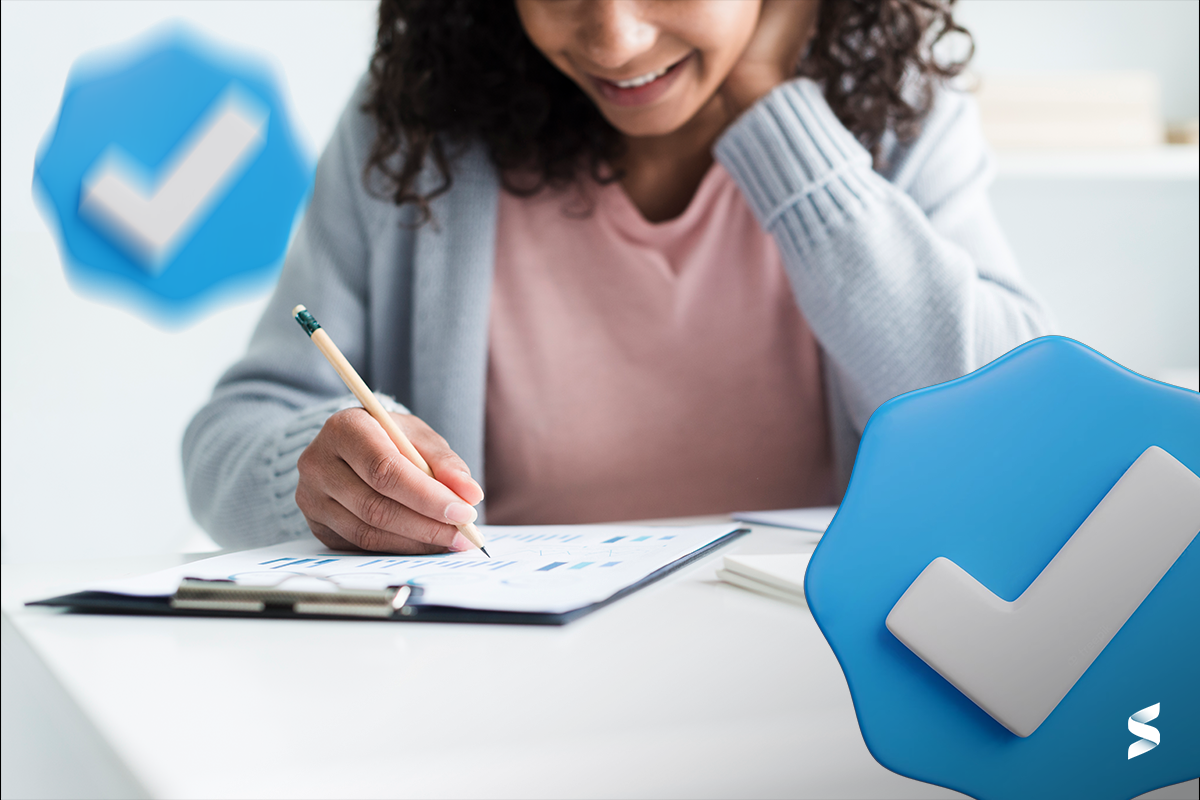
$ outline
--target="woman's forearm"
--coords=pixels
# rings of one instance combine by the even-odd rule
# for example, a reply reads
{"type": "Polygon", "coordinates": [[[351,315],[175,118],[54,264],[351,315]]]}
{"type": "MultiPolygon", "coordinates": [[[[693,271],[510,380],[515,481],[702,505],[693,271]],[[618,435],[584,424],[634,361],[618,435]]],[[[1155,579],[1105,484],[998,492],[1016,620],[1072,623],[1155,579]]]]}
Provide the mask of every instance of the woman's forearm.
{"type": "Polygon", "coordinates": [[[1030,338],[1049,332],[1048,317],[1023,282],[986,201],[986,152],[969,119],[931,119],[926,135],[937,141],[920,141],[905,154],[922,162],[901,165],[910,192],[873,171],[870,155],[832,114],[815,83],[796,81],[777,88],[738,120],[717,143],[716,156],[735,178],[764,228],[774,236],[788,270],[799,305],[845,384],[842,388],[852,419],[860,429],[877,405],[903,392],[962,376],[1030,338]]]}

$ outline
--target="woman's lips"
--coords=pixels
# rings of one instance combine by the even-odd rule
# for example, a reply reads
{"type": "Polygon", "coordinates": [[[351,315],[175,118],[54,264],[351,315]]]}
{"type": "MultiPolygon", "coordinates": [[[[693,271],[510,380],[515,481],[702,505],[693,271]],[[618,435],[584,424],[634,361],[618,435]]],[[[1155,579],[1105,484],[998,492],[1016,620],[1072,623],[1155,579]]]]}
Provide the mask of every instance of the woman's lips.
{"type": "Polygon", "coordinates": [[[615,105],[626,106],[644,105],[655,101],[667,91],[682,71],[682,67],[690,61],[691,54],[667,68],[663,74],[647,82],[637,86],[623,87],[614,82],[588,75],[600,94],[615,105]]]}

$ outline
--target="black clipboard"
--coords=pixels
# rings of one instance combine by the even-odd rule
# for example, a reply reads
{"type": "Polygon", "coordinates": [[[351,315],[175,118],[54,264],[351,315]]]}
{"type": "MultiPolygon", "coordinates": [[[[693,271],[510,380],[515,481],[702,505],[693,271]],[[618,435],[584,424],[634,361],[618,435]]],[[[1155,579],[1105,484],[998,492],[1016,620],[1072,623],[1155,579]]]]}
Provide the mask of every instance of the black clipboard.
{"type": "Polygon", "coordinates": [[[274,592],[269,588],[254,590],[226,581],[187,581],[174,596],[138,596],[96,591],[85,591],[29,602],[24,605],[63,608],[73,613],[219,617],[262,619],[297,619],[508,624],[563,625],[616,601],[707,555],[720,547],[749,532],[749,528],[737,528],[600,601],[562,613],[521,612],[477,609],[422,604],[420,588],[406,584],[375,592],[339,592],[344,603],[329,602],[332,596],[290,592],[274,592]],[[189,605],[189,597],[204,595],[206,588],[215,600],[208,604],[189,605]],[[398,601],[397,592],[403,592],[406,596],[398,601]],[[363,600],[360,608],[352,600],[363,600]]]}

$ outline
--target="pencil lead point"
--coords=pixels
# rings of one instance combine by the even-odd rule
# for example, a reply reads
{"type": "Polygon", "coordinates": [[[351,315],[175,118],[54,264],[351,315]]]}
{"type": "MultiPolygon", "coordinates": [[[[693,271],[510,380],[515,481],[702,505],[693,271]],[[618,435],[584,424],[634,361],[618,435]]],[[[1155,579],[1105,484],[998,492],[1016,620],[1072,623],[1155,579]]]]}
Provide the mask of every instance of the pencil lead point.
{"type": "Polygon", "coordinates": [[[490,559],[491,557],[485,547],[480,547],[480,550],[490,559]]]}

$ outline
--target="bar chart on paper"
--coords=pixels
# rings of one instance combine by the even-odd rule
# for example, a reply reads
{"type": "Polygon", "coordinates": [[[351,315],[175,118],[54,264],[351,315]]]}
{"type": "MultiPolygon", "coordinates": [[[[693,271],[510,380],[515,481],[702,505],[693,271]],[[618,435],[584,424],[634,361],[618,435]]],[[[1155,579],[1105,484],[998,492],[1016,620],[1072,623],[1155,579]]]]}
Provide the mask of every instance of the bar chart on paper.
{"type": "Polygon", "coordinates": [[[172,594],[183,578],[231,580],[243,585],[274,586],[307,578],[314,587],[376,589],[405,583],[423,588],[422,604],[486,610],[543,613],[563,613],[599,602],[731,534],[734,526],[643,527],[589,525],[581,526],[484,526],[491,560],[478,551],[422,556],[341,553],[325,549],[317,541],[284,544],[224,555],[147,576],[90,586],[95,591],[148,596],[172,594]]]}

